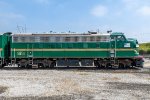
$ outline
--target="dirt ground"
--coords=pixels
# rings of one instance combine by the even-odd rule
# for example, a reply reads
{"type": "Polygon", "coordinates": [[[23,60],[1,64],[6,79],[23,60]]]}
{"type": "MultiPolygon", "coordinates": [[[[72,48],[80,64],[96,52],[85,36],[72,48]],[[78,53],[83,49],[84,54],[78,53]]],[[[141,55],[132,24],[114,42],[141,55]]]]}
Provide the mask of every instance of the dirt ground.
{"type": "Polygon", "coordinates": [[[150,60],[146,60],[144,67],[145,68],[141,68],[119,69],[108,69],[86,68],[65,68],[43,69],[21,69],[8,67],[0,70],[0,100],[101,100],[101,99],[105,100],[109,99],[120,100],[139,100],[143,99],[146,100],[150,100],[150,60]]]}

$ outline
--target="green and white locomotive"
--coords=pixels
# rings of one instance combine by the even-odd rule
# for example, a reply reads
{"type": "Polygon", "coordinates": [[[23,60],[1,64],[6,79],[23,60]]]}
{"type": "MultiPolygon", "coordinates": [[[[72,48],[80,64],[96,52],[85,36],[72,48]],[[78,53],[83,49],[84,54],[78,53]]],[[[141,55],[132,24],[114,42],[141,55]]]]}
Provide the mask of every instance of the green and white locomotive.
{"type": "MultiPolygon", "coordinates": [[[[89,32],[87,33],[80,34],[74,33],[68,33],[62,34],[58,33],[44,34],[13,34],[10,36],[10,50],[8,50],[10,57],[9,57],[11,64],[16,64],[20,67],[29,68],[37,68],[41,67],[44,68],[48,68],[58,66],[86,66],[109,67],[122,67],[124,68],[132,66],[139,67],[143,67],[143,58],[139,55],[138,46],[139,48],[138,41],[135,39],[127,39],[123,33],[116,32],[109,34],[111,33],[105,33],[107,34],[101,33],[102,34],[95,32],[89,32]]],[[[3,47],[0,48],[3,49],[3,47]]]]}

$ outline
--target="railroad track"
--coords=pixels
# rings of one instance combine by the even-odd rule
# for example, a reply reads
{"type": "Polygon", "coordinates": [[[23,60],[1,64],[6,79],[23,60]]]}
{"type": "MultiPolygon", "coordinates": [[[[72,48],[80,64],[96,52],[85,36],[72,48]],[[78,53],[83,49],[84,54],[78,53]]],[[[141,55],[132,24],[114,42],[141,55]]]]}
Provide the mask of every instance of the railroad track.
{"type": "Polygon", "coordinates": [[[13,67],[6,67],[0,70],[9,70],[13,71],[18,70],[18,71],[31,70],[31,71],[33,70],[37,70],[41,71],[42,70],[47,70],[51,71],[54,70],[61,71],[65,71],[69,72],[67,71],[73,72],[71,71],[75,72],[73,71],[78,72],[87,72],[102,73],[141,73],[150,74],[150,67],[138,68],[135,67],[131,68],[122,69],[114,68],[104,68],[90,67],[59,67],[44,69],[45,68],[41,69],[43,68],[39,69],[28,69],[24,68],[23,70],[23,68],[13,67]]]}

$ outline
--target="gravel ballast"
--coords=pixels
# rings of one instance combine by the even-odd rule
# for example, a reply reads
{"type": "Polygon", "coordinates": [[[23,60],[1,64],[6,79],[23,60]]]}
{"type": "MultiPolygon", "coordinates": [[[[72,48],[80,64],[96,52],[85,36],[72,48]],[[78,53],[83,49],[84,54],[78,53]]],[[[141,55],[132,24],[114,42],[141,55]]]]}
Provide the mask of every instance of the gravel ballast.
{"type": "Polygon", "coordinates": [[[121,100],[121,99],[125,100],[132,99],[130,100],[145,99],[150,99],[150,67],[148,67],[141,69],[137,69],[135,68],[123,70],[119,69],[107,69],[85,68],[67,68],[69,69],[64,68],[44,69],[20,69],[14,68],[8,67],[10,68],[5,68],[1,70],[0,71],[0,99],[3,100],[37,100],[89,100],[110,99],[121,100]]]}

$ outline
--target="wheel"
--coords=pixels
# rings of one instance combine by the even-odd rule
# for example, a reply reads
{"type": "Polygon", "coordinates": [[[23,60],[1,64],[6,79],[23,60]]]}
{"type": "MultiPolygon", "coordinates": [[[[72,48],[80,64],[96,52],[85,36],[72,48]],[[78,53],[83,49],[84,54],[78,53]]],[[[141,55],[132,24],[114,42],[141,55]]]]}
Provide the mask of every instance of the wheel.
{"type": "Polygon", "coordinates": [[[20,67],[19,66],[18,64],[19,69],[20,68],[22,68],[22,69],[25,68],[25,65],[20,65],[20,67]]]}
{"type": "Polygon", "coordinates": [[[125,69],[130,69],[130,67],[131,66],[127,65],[126,64],[125,69]]]}
{"type": "Polygon", "coordinates": [[[1,69],[5,66],[3,64],[0,64],[0,69],[1,69]]]}
{"type": "Polygon", "coordinates": [[[52,62],[50,66],[50,68],[54,68],[56,66],[56,62],[52,62]]]}
{"type": "Polygon", "coordinates": [[[97,68],[101,68],[101,66],[98,61],[95,61],[94,64],[97,68]]]}
{"type": "Polygon", "coordinates": [[[108,64],[107,62],[106,67],[108,69],[112,68],[112,66],[109,62],[108,64]]]}
{"type": "Polygon", "coordinates": [[[41,63],[39,63],[38,66],[38,68],[43,69],[45,68],[43,64],[41,63]]]}
{"type": "Polygon", "coordinates": [[[143,68],[144,66],[145,65],[141,65],[140,68],[143,68]]]}
{"type": "Polygon", "coordinates": [[[27,64],[26,67],[27,69],[31,69],[32,67],[32,65],[27,64]]]}
{"type": "Polygon", "coordinates": [[[124,69],[125,67],[123,63],[119,63],[119,69],[124,69]]]}

